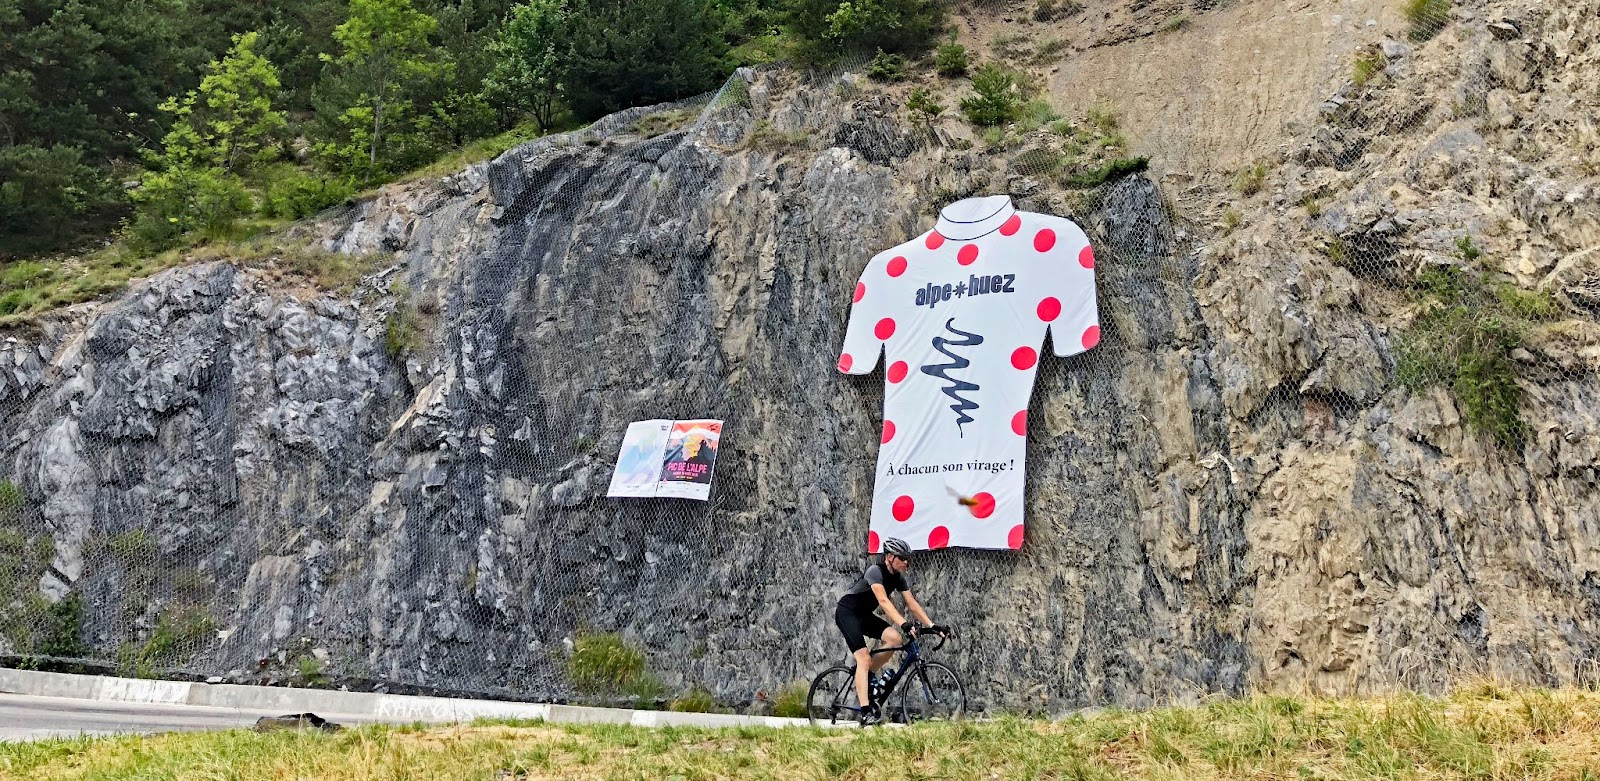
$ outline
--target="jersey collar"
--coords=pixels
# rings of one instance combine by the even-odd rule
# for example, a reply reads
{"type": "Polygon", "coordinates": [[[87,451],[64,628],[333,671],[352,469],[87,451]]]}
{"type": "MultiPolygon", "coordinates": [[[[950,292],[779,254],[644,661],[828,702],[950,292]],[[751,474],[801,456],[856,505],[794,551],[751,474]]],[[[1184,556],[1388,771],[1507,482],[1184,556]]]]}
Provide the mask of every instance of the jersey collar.
{"type": "Polygon", "coordinates": [[[1016,212],[1009,196],[1003,195],[990,196],[964,199],[947,205],[942,209],[934,230],[945,238],[958,241],[965,241],[979,238],[997,230],[1007,222],[1016,212]]]}

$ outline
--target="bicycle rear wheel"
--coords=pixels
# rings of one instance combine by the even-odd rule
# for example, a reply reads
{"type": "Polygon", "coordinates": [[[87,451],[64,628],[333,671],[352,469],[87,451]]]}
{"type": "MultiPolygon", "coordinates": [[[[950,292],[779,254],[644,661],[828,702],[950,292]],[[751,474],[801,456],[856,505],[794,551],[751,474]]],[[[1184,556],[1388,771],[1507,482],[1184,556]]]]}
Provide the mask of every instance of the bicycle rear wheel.
{"type": "Polygon", "coordinates": [[[823,671],[814,678],[807,695],[807,715],[812,726],[824,726],[838,723],[856,721],[860,712],[860,707],[854,686],[855,670],[849,667],[835,666],[823,671]]]}
{"type": "Polygon", "coordinates": [[[953,721],[961,719],[965,715],[966,697],[963,684],[955,672],[944,665],[936,662],[925,662],[909,673],[900,685],[896,703],[895,714],[900,722],[907,724],[926,721],[953,721]]]}

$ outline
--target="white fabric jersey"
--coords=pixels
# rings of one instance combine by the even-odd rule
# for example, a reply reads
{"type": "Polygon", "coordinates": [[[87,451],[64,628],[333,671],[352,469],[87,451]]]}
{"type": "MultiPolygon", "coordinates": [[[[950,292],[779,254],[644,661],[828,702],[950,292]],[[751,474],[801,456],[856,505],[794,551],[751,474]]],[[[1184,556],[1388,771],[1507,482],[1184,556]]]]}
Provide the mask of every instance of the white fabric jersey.
{"type": "Polygon", "coordinates": [[[870,374],[886,354],[884,419],[867,548],[876,554],[883,539],[899,536],[916,549],[960,547],[987,549],[1021,548],[1024,534],[1024,468],[1027,416],[1039,355],[1048,329],[1056,356],[1071,356],[1096,346],[1100,337],[1095,290],[1093,250],[1081,228],[1061,217],[1016,211],[1006,195],[961,200],[943,209],[933,231],[873,257],[856,286],[839,368],[847,374],[870,374]]]}

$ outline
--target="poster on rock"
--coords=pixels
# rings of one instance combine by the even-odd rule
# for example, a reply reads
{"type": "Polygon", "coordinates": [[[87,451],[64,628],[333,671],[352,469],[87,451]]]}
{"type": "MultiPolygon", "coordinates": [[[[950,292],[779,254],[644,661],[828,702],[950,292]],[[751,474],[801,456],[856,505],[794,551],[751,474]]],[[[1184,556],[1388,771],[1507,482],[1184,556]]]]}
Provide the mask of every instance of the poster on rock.
{"type": "Polygon", "coordinates": [[[722,420],[647,420],[631,423],[625,435],[607,494],[611,497],[665,497],[707,500],[719,447],[722,420]]]}
{"type": "Polygon", "coordinates": [[[884,538],[900,537],[919,550],[943,548],[1020,549],[1024,540],[1024,480],[1028,407],[1046,334],[1057,357],[1073,356],[1093,348],[1100,340],[1093,251],[1082,229],[1062,217],[1017,211],[1007,195],[963,199],[944,208],[931,231],[872,257],[855,288],[838,370],[864,376],[884,362],[884,415],[867,544],[868,552],[877,552],[884,538]]]}

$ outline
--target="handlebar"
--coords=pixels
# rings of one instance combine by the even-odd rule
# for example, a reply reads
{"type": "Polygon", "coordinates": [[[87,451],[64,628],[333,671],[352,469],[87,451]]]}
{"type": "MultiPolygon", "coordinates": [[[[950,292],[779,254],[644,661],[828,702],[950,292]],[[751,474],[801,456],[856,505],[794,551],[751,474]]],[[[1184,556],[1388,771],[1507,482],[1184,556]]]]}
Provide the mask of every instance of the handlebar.
{"type": "MultiPolygon", "coordinates": [[[[938,643],[932,646],[927,650],[936,651],[942,648],[949,640],[954,639],[958,636],[956,630],[952,628],[945,627],[943,632],[934,634],[938,639],[938,643]]],[[[916,633],[919,637],[927,633],[927,628],[917,628],[916,633]]]]}
{"type": "MultiPolygon", "coordinates": [[[[885,653],[893,653],[908,649],[912,641],[916,641],[929,633],[928,627],[914,626],[912,632],[912,637],[906,642],[899,646],[879,648],[869,652],[873,655],[885,653]]],[[[931,651],[939,651],[949,640],[958,638],[959,636],[956,630],[950,627],[940,627],[945,631],[938,633],[930,633],[939,639],[937,644],[930,645],[925,649],[931,651]]]]}

